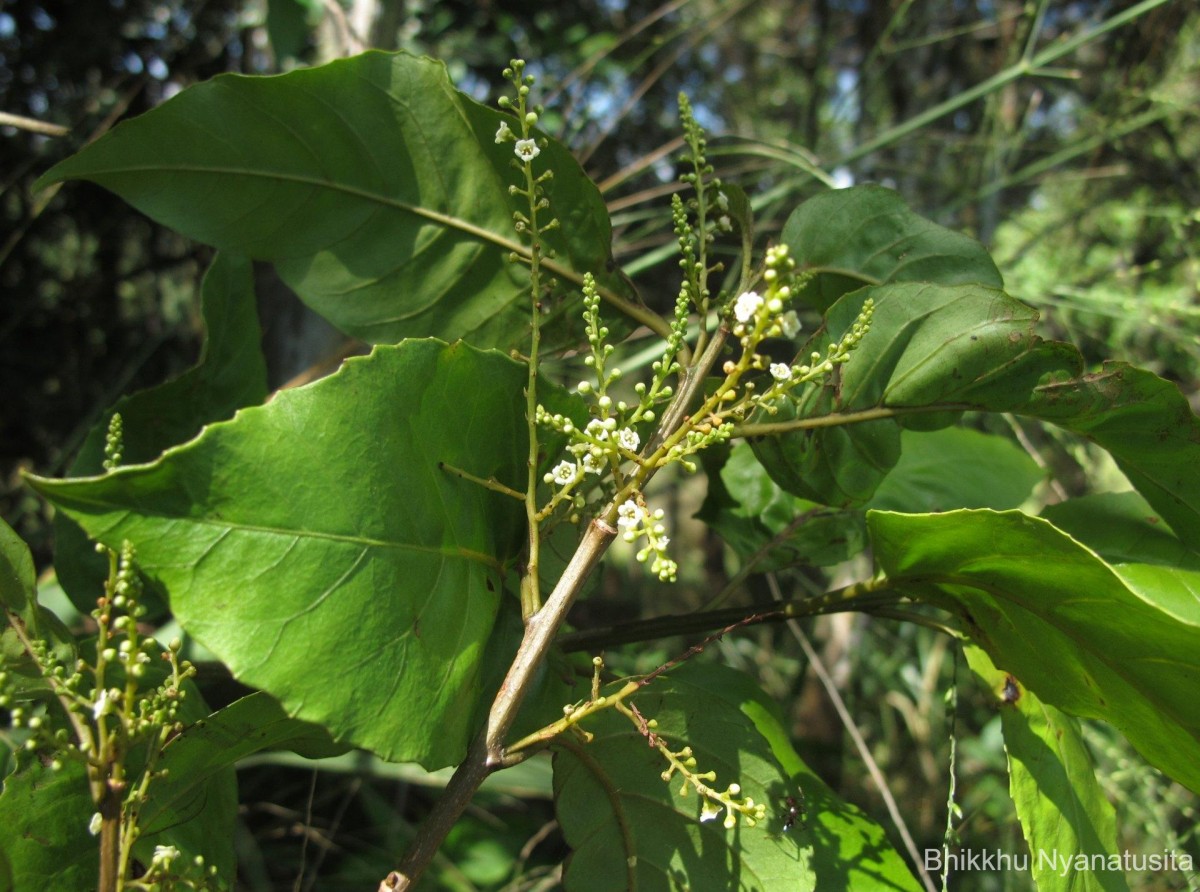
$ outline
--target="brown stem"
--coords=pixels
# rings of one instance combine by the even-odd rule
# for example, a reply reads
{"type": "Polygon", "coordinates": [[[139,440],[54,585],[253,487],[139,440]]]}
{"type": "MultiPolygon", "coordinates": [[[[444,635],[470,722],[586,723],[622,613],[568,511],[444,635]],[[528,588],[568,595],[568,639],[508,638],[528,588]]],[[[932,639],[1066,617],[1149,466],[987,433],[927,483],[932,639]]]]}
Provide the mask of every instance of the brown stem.
{"type": "Polygon", "coordinates": [[[110,788],[105,791],[98,805],[101,821],[99,855],[99,873],[98,892],[117,892],[119,880],[121,816],[120,796],[110,788]]]}
{"type": "Polygon", "coordinates": [[[535,673],[575,597],[615,536],[616,530],[604,520],[596,519],[590,523],[581,542],[542,609],[529,619],[520,647],[490,708],[487,724],[472,744],[465,759],[457,769],[443,794],[420,828],[397,870],[390,873],[380,885],[379,892],[397,892],[413,888],[484,779],[504,764],[504,740],[514,721],[535,673]]]}
{"type": "Polygon", "coordinates": [[[558,643],[565,652],[594,651],[617,645],[721,629],[720,635],[739,626],[847,611],[869,612],[893,606],[903,598],[901,593],[888,587],[888,581],[868,580],[812,597],[775,603],[767,609],[762,606],[725,608],[701,613],[670,615],[584,630],[561,636],[558,643]]]}

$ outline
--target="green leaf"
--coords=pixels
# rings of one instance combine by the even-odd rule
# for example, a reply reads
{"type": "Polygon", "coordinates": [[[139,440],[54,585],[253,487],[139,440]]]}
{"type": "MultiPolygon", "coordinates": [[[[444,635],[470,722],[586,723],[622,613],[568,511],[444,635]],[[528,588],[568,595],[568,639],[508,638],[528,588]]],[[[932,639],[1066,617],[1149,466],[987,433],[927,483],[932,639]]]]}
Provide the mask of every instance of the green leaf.
{"type": "MultiPolygon", "coordinates": [[[[145,834],[168,833],[210,804],[210,800],[219,793],[234,792],[223,837],[231,840],[237,805],[235,788],[231,786],[234,766],[242,758],[267,749],[289,749],[316,758],[343,753],[347,747],[336,745],[323,729],[287,716],[277,702],[263,692],[255,692],[204,718],[191,723],[167,745],[156,768],[167,771],[166,777],[153,783],[151,797],[142,811],[140,821],[145,834]]],[[[220,868],[224,875],[231,875],[231,863],[220,868]]]]}
{"type": "MultiPolygon", "coordinates": [[[[232,877],[236,869],[235,841],[238,815],[238,793],[235,767],[230,761],[211,766],[204,772],[196,762],[172,757],[174,742],[166,748],[156,770],[169,770],[169,776],[152,781],[149,791],[149,799],[138,820],[143,832],[135,844],[134,853],[145,865],[151,861],[156,845],[175,846],[188,861],[203,856],[206,865],[216,868],[220,877],[232,877]],[[195,775],[182,774],[194,769],[198,769],[195,775]]],[[[197,689],[191,686],[184,735],[206,720],[197,717],[209,711],[197,689]]]]}
{"type": "Polygon", "coordinates": [[[1200,550],[1200,423],[1178,386],[1147,371],[1122,363],[1106,363],[1101,372],[1072,380],[1051,383],[1038,388],[1034,398],[1022,412],[1059,425],[1089,439],[1108,451],[1133,485],[1168,523],[1182,542],[1191,550],[1200,550]]]}
{"type": "Polygon", "coordinates": [[[901,456],[890,474],[881,482],[869,504],[870,508],[914,513],[940,511],[961,508],[990,508],[1001,510],[1019,507],[1045,474],[1025,451],[1006,438],[963,428],[948,428],[933,432],[901,431],[901,456]]]}
{"type": "Polygon", "coordinates": [[[1043,508],[1040,515],[1096,552],[1109,563],[1145,563],[1200,570],[1200,554],[1184,545],[1142,496],[1132,490],[1118,493],[1098,493],[1075,498],[1043,508]]]}
{"type": "Polygon", "coordinates": [[[1013,512],[981,510],[917,516],[871,511],[867,519],[877,561],[895,590],[958,614],[972,639],[1001,667],[1044,701],[1075,716],[1104,719],[1120,730],[1149,762],[1194,791],[1200,791],[1200,715],[1194,697],[1200,686],[1200,574],[1148,565],[1111,566],[1045,520],[1013,512]]]}
{"type": "Polygon", "coordinates": [[[1003,281],[987,251],[975,240],[932,223],[911,211],[897,192],[879,186],[867,185],[821,193],[803,203],[789,216],[781,236],[802,269],[815,273],[815,277],[798,293],[799,298],[823,313],[842,295],[865,286],[894,282],[932,282],[945,285],[977,284],[1001,289],[1003,281]]]}
{"type": "Polygon", "coordinates": [[[964,650],[971,668],[997,695],[1009,766],[1011,793],[1031,856],[1030,868],[1039,892],[1082,892],[1086,890],[1128,891],[1122,871],[1108,868],[1110,858],[1119,858],[1115,812],[1096,779],[1094,767],[1076,719],[1047,704],[1005,672],[997,669],[981,649],[969,646],[964,650]],[[1080,855],[1087,857],[1088,867],[1062,872],[1060,859],[1072,859],[1080,855]],[[1094,856],[1100,856],[1104,869],[1092,870],[1094,856]]]}
{"type": "Polygon", "coordinates": [[[297,58],[301,56],[307,45],[314,28],[321,20],[324,10],[319,0],[268,0],[266,18],[267,33],[277,64],[289,58],[297,58]]]}
{"type": "Polygon", "coordinates": [[[98,840],[87,832],[94,809],[82,762],[68,759],[61,770],[54,771],[36,761],[6,778],[0,796],[0,848],[15,881],[10,888],[17,892],[27,889],[96,889],[98,877],[98,840]]]}
{"type": "Polygon", "coordinates": [[[338,374],[280,395],[266,406],[246,409],[151,463],[81,480],[32,480],[35,486],[102,542],[134,541],[141,570],[168,589],[174,613],[186,629],[228,665],[236,677],[275,696],[289,713],[328,728],[337,739],[375,751],[387,758],[437,767],[462,760],[479,685],[479,661],[496,613],[505,561],[518,549],[524,516],[521,503],[439,470],[438,461],[519,487],[527,456],[522,391],[526,381],[525,367],[497,353],[433,341],[411,341],[345,362],[338,374]]]}
{"type": "Polygon", "coordinates": [[[948,426],[963,409],[1017,413],[1053,423],[1086,437],[1108,450],[1129,480],[1170,525],[1186,548],[1200,551],[1200,475],[1193,473],[1200,461],[1200,421],[1176,386],[1146,371],[1123,364],[1107,364],[1101,373],[1061,379],[1062,372],[1077,376],[1083,360],[1071,345],[1042,341],[1033,332],[1038,313],[1001,292],[973,286],[889,285],[859,290],[842,298],[828,312],[825,327],[804,350],[823,350],[849,329],[867,297],[875,299],[877,309],[870,329],[838,378],[808,392],[798,407],[782,407],[778,414],[746,426],[747,434],[776,434],[751,440],[757,456],[782,488],[806,498],[834,506],[864,505],[900,458],[900,427],[927,430],[948,426]]]}
{"type": "Polygon", "coordinates": [[[40,638],[48,642],[65,666],[74,663],[75,644],[73,635],[56,615],[37,603],[35,569],[31,551],[10,526],[0,519],[0,604],[4,609],[4,623],[0,631],[0,670],[14,673],[8,684],[13,695],[21,700],[48,695],[50,689],[42,677],[40,668],[29,653],[25,643],[28,638],[40,638]]]}
{"type": "MultiPolygon", "coordinates": [[[[864,516],[860,511],[836,511],[788,493],[775,483],[744,442],[735,445],[720,472],[719,486],[712,485],[699,516],[715,528],[744,561],[758,555],[757,568],[765,572],[799,564],[827,566],[861,552],[867,543],[864,516]]],[[[879,485],[867,507],[912,512],[988,507],[1003,510],[1019,506],[1044,474],[1022,449],[1005,438],[960,428],[951,428],[933,432],[900,431],[900,459],[879,485]]]]}
{"type": "Polygon", "coordinates": [[[975,285],[894,284],[859,290],[842,298],[827,313],[825,326],[802,352],[821,351],[848,332],[868,297],[876,303],[871,327],[847,363],[823,385],[811,388],[796,407],[783,406],[775,416],[758,419],[767,423],[747,426],[777,435],[751,439],[756,454],[776,482],[790,492],[821,503],[840,507],[865,504],[900,458],[902,426],[926,430],[949,426],[966,407],[1008,412],[1025,404],[1039,379],[1050,372],[1078,366],[1078,355],[1060,345],[1046,344],[1034,333],[1037,312],[1000,291],[975,285]],[[771,426],[807,419],[811,427],[779,433],[771,426]]]}
{"type": "Polygon", "coordinates": [[[691,746],[699,772],[716,771],[717,778],[708,785],[722,791],[735,781],[749,797],[768,806],[766,822],[750,828],[742,818],[735,829],[725,830],[720,819],[699,823],[700,803],[694,790],[681,798],[679,774],[667,784],[659,777],[668,764],[628,719],[609,709],[587,719],[581,726],[596,736],[589,744],[571,739],[555,754],[555,788],[559,818],[572,853],[563,882],[571,892],[620,889],[763,890],[830,888],[920,889],[897,854],[889,847],[882,829],[839,800],[800,761],[787,738],[775,709],[749,677],[721,666],[689,664],[654,682],[633,699],[642,716],[658,723],[653,731],[675,751],[691,746]],[[788,795],[807,804],[807,821],[784,833],[788,795]]]}
{"type": "MultiPolygon", "coordinates": [[[[261,403],[267,394],[265,361],[260,350],[261,333],[256,309],[251,262],[244,258],[224,253],[217,255],[204,278],[201,289],[202,311],[206,333],[203,351],[197,365],[168,382],[121,399],[93,426],[67,475],[75,478],[103,474],[104,448],[109,422],[114,413],[121,413],[123,426],[122,463],[130,465],[152,461],[168,448],[193,438],[204,425],[231,417],[238,408],[261,403]]],[[[60,513],[55,516],[55,567],[60,583],[76,607],[85,614],[94,609],[108,572],[108,560],[95,552],[85,533],[68,517],[60,513]]]]}
{"type": "MultiPolygon", "coordinates": [[[[108,188],[156,220],[202,242],[273,262],[281,276],[310,306],[342,330],[373,343],[393,343],[407,337],[467,338],[477,346],[525,347],[531,323],[527,269],[508,260],[510,253],[528,255],[528,245],[515,233],[512,215],[524,201],[507,190],[518,181],[512,143],[496,144],[495,135],[504,116],[454,91],[442,63],[406,55],[374,52],[277,77],[222,76],[189,88],[141,117],[122,124],[43,176],[38,187],[69,179],[88,179],[108,188]]],[[[579,283],[588,271],[610,295],[629,300],[633,295],[610,260],[611,226],[600,194],[563,145],[551,139],[534,166],[555,175],[542,186],[561,227],[542,234],[544,247],[555,254],[542,267],[563,283],[579,283]]],[[[546,303],[554,310],[544,323],[549,345],[569,342],[580,326],[577,299],[546,303]]]]}
{"type": "Polygon", "coordinates": [[[0,605],[19,616],[27,622],[34,622],[36,618],[34,609],[36,602],[35,594],[36,574],[30,549],[8,524],[0,520],[0,605]]]}
{"type": "Polygon", "coordinates": [[[747,444],[738,442],[732,449],[716,480],[710,476],[709,491],[698,517],[711,525],[736,551],[743,562],[753,560],[756,571],[766,572],[796,565],[827,566],[844,560],[865,548],[866,538],[864,518],[861,512],[832,510],[785,492],[768,475],[747,444]]]}

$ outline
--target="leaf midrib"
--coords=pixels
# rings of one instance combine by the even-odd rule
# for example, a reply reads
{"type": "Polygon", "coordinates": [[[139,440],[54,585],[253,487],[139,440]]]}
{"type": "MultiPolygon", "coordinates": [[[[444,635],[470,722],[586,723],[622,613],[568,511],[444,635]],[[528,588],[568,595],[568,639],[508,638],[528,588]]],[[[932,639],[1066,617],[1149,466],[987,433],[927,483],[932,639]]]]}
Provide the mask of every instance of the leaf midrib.
{"type": "MultiPolygon", "coordinates": [[[[77,178],[93,179],[108,176],[155,173],[184,173],[220,176],[239,176],[290,183],[329,190],[405,212],[462,232],[489,243],[506,252],[514,252],[523,258],[531,255],[528,247],[459,217],[445,214],[401,200],[335,181],[302,175],[273,172],[269,173],[250,168],[171,164],[133,165],[88,171],[77,178]]],[[[561,277],[576,284],[582,284],[582,275],[552,259],[542,258],[541,266],[561,277]]]]}
{"type": "MultiPolygon", "coordinates": [[[[234,522],[206,517],[187,517],[158,513],[135,512],[130,509],[117,512],[118,520],[109,529],[142,519],[152,519],[201,525],[248,533],[263,533],[291,538],[323,539],[329,541],[354,545],[363,548],[391,549],[459,558],[479,563],[502,572],[504,566],[498,557],[460,546],[454,548],[427,546],[411,543],[390,541],[346,534],[307,530],[300,530],[241,522],[234,522]]],[[[112,506],[102,500],[73,496],[76,505],[89,505],[112,511],[112,506]]]]}

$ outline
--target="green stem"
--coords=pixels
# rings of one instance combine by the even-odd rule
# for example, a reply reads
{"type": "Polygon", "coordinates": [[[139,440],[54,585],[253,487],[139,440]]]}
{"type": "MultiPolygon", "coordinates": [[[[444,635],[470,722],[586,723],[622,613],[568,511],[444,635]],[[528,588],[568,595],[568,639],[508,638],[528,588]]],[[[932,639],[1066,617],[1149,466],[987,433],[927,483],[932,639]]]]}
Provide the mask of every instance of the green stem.
{"type": "Polygon", "coordinates": [[[521,501],[525,501],[526,497],[525,493],[520,492],[507,486],[499,481],[494,477],[484,478],[479,477],[445,462],[439,461],[438,468],[490,490],[503,494],[521,501]]]}
{"type": "MultiPolygon", "coordinates": [[[[533,173],[531,160],[522,164],[529,207],[529,224],[531,240],[529,257],[531,292],[531,339],[528,363],[528,376],[526,388],[526,416],[528,436],[527,483],[524,495],[528,533],[527,562],[520,590],[523,621],[528,622],[541,607],[539,570],[540,532],[539,506],[537,501],[539,441],[537,419],[537,383],[540,342],[540,270],[542,254],[537,214],[538,210],[538,188],[533,173]]],[[[524,138],[530,138],[530,129],[525,119],[526,104],[524,95],[519,95],[518,112],[524,138]]]]}
{"type": "Polygon", "coordinates": [[[860,423],[876,420],[895,418],[910,414],[916,414],[953,411],[965,411],[974,407],[954,404],[944,404],[915,407],[875,408],[833,413],[816,417],[777,422],[752,423],[736,425],[731,436],[745,438],[777,435],[796,431],[860,423]]]}

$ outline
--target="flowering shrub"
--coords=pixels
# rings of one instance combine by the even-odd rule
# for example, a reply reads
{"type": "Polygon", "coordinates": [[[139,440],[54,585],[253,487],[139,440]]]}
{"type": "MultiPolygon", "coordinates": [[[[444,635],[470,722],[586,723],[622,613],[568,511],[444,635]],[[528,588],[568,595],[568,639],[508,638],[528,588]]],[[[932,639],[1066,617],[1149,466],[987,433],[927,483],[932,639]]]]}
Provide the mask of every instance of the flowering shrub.
{"type": "Polygon", "coordinates": [[[892,191],[870,186],[819,194],[795,210],[777,239],[757,245],[746,196],[713,174],[705,136],[682,97],[683,175],[670,209],[682,270],[671,314],[659,315],[610,260],[611,227],[600,195],[563,146],[543,133],[523,62],[505,70],[513,89],[494,111],[452,90],[440,64],[378,52],[273,79],[225,77],[189,89],[47,172],[42,184],[85,178],[107,187],[157,220],[221,249],[204,286],[210,341],[205,361],[184,379],[114,406],[67,479],[29,478],[59,510],[59,579],[96,620],[97,636],[78,641],[38,604],[29,551],[4,529],[0,589],[8,620],[3,696],[24,753],[0,797],[0,851],[19,885],[158,889],[232,886],[233,764],[258,747],[292,747],[314,755],[352,746],[433,769],[456,764],[454,777],[381,890],[413,886],[486,776],[550,748],[559,821],[572,854],[563,881],[573,891],[684,885],[696,890],[921,887],[880,827],[831,792],[796,753],[775,707],[746,674],[692,658],[716,638],[750,625],[849,610],[936,627],[962,644],[973,671],[993,688],[1005,728],[1016,804],[1030,846],[1104,854],[1116,849],[1111,807],[1098,791],[1073,715],[1110,721],[1157,768],[1200,791],[1200,730],[1193,701],[1200,637],[1195,553],[1200,541],[1200,424],[1174,385],[1120,362],[1086,373],[1074,348],[1036,335],[1037,313],[1010,295],[981,245],[915,216],[892,191]],[[655,475],[699,472],[705,450],[713,523],[735,550],[739,574],[836,564],[870,549],[874,572],[823,594],[785,593],[775,602],[562,634],[565,615],[618,535],[664,586],[684,574],[655,475]],[[270,262],[303,300],[343,330],[376,346],[326,379],[264,401],[248,258],[270,262]],[[1057,505],[1037,517],[1018,510],[1041,475],[1008,439],[966,430],[989,412],[1057,426],[1108,451],[1134,489],[1104,506],[1057,505]],[[142,578],[185,631],[257,694],[207,715],[178,642],[161,649],[143,632],[142,578]],[[596,656],[583,688],[542,669],[555,649],[592,650],[669,634],[699,634],[696,646],[646,675],[619,678],[596,656]],[[934,465],[991,465],[986,494],[949,472],[913,492],[888,489],[914,454],[934,465]],[[622,344],[635,325],[660,339],[644,366],[622,344]],[[95,576],[80,529],[109,556],[109,573],[95,576]],[[484,664],[498,653],[508,668],[491,682],[484,664]],[[1106,532],[1114,523],[1131,532],[1118,546],[1106,532]],[[34,793],[53,813],[22,808],[34,793]],[[569,540],[565,559],[546,546],[569,540]]]}

